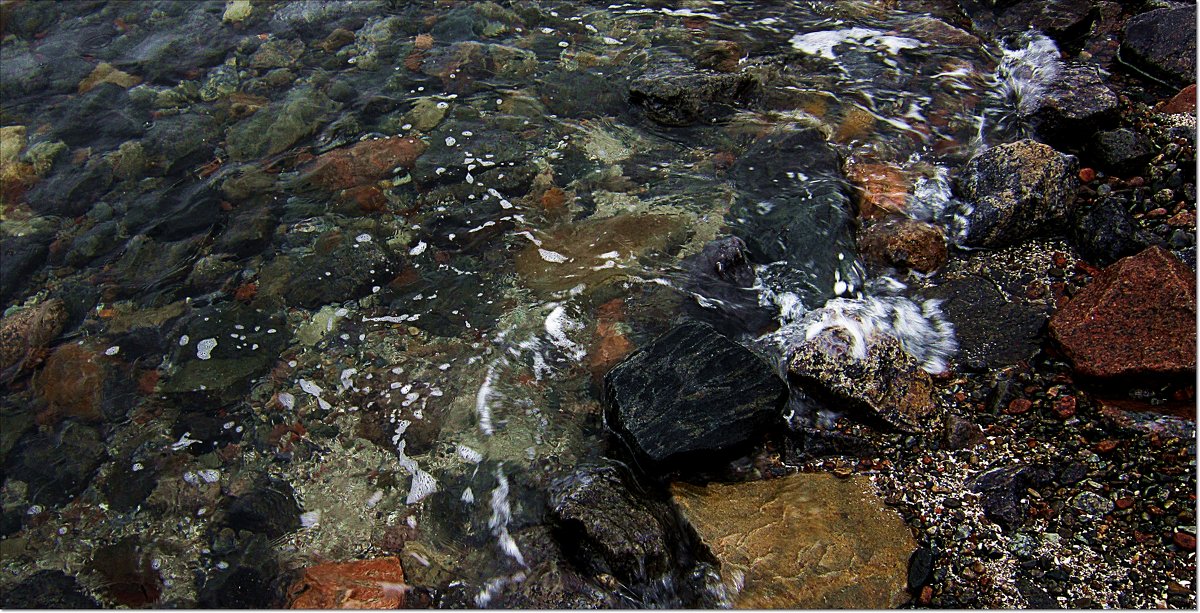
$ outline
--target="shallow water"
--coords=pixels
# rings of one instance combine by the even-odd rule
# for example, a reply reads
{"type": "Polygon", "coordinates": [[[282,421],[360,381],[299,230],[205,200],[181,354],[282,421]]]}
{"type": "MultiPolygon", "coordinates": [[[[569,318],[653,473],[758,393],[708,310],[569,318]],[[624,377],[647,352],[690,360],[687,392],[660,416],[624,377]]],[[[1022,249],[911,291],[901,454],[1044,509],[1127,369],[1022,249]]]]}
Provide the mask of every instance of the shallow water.
{"type": "MultiPolygon", "coordinates": [[[[995,70],[1005,51],[952,25],[955,17],[865,2],[493,3],[308,2],[250,4],[161,2],[7,5],[2,122],[27,169],[5,184],[2,233],[32,255],[13,265],[2,296],[6,309],[59,297],[66,301],[68,342],[83,348],[19,386],[3,402],[26,437],[3,450],[61,442],[72,427],[88,431],[91,468],[72,480],[8,459],[5,514],[22,511],[35,555],[7,559],[5,574],[18,579],[37,567],[66,569],[99,586],[104,578],[84,568],[99,546],[132,535],[164,581],[158,603],[195,604],[205,580],[241,560],[221,539],[213,512],[269,477],[293,487],[303,523],[264,544],[284,568],[397,550],[399,540],[410,582],[458,594],[458,604],[490,605],[507,583],[521,581],[535,552],[521,551],[511,534],[544,521],[548,484],[607,454],[599,379],[620,357],[681,318],[700,317],[749,343],[835,298],[905,300],[867,276],[853,243],[854,196],[842,166],[891,164],[916,184],[907,214],[953,227],[944,170],[1010,133],[1011,85],[1036,82],[1038,71],[995,70]],[[665,125],[630,100],[635,83],[696,71],[750,76],[753,93],[704,103],[689,125],[665,125]],[[743,285],[707,286],[695,270],[706,244],[733,235],[745,241],[756,278],[743,285]],[[52,391],[78,371],[94,372],[95,383],[64,399],[52,391]]],[[[630,604],[689,605],[719,602],[664,578],[659,593],[629,594],[630,604]]]]}

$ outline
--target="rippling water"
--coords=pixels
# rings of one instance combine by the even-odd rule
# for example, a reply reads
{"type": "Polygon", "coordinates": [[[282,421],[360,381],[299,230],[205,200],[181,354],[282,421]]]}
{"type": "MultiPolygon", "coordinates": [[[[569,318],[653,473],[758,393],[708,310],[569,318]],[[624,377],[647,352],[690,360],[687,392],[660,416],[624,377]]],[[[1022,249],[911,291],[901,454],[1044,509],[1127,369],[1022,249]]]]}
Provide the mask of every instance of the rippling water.
{"type": "MultiPolygon", "coordinates": [[[[869,279],[854,247],[855,192],[843,169],[889,167],[913,185],[906,214],[954,228],[945,169],[1021,128],[1010,119],[1049,69],[1043,38],[981,42],[932,2],[767,2],[606,3],[306,2],[6,4],[1,94],[6,153],[20,176],[5,179],[2,233],[14,250],[1,296],[7,308],[60,297],[66,305],[66,337],[82,351],[48,359],[64,373],[95,372],[76,398],[56,398],[49,367],[3,400],[7,412],[28,417],[61,443],[69,423],[95,434],[85,455],[98,471],[68,482],[25,465],[5,468],[9,479],[27,482],[28,513],[68,529],[33,557],[52,567],[81,568],[98,542],[136,536],[165,580],[161,602],[196,603],[196,573],[215,573],[236,554],[218,549],[212,511],[269,476],[294,488],[303,526],[268,543],[287,567],[387,550],[400,540],[412,583],[461,591],[463,603],[485,605],[523,575],[531,560],[511,535],[543,521],[547,484],[605,453],[598,380],[614,362],[682,317],[701,317],[747,342],[799,321],[830,299],[859,314],[892,303],[881,320],[935,321],[937,305],[906,304],[900,280],[869,279]],[[682,122],[665,122],[629,92],[699,75],[736,75],[748,89],[711,94],[682,122]],[[711,284],[702,275],[706,244],[739,237],[754,273],[740,283],[711,284]],[[95,515],[64,504],[74,499],[103,510],[95,515]]],[[[652,603],[677,605],[707,602],[666,579],[652,603]]],[[[918,327],[912,342],[953,350],[952,334],[918,327]]],[[[4,562],[12,574],[28,573],[28,559],[4,562]]],[[[21,445],[47,444],[28,426],[21,445]]]]}

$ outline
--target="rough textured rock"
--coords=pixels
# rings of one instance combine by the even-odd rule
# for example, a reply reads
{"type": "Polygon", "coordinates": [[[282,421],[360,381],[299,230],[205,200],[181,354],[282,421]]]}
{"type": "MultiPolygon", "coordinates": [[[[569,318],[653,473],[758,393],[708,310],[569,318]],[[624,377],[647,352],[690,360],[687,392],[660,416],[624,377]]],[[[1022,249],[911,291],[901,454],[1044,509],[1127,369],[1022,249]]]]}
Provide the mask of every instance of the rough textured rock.
{"type": "Polygon", "coordinates": [[[820,331],[797,348],[788,367],[789,372],[805,390],[840,404],[845,404],[879,417],[896,427],[908,431],[924,430],[924,421],[934,410],[931,378],[919,365],[918,360],[904,351],[897,339],[881,334],[864,338],[842,327],[831,326],[820,331]]]}
{"type": "Polygon", "coordinates": [[[1110,264],[1121,258],[1136,254],[1151,245],[1154,237],[1139,229],[1127,210],[1125,198],[1111,195],[1097,201],[1093,206],[1077,211],[1071,224],[1070,239],[1083,256],[1091,263],[1102,266],[1110,264]]]}
{"type": "Polygon", "coordinates": [[[1183,114],[1192,115],[1196,114],[1197,94],[1196,86],[1194,83],[1183,88],[1180,92],[1157,108],[1158,112],[1169,114],[1183,114]]]}
{"type": "Polygon", "coordinates": [[[942,300],[941,307],[947,318],[953,323],[959,347],[958,360],[963,366],[974,370],[1007,366],[1032,357],[1040,350],[1043,330],[1048,319],[1045,307],[1013,299],[998,288],[995,280],[974,274],[954,275],[935,286],[923,291],[922,296],[942,300]]]}
{"type": "Polygon", "coordinates": [[[1061,154],[1048,146],[1031,140],[1022,140],[989,149],[969,160],[958,182],[958,191],[968,205],[965,215],[967,223],[961,243],[972,247],[1001,247],[1040,234],[1057,232],[1072,210],[1078,181],[1078,162],[1074,157],[1061,154]]]}
{"type": "Polygon", "coordinates": [[[4,264],[0,268],[0,303],[5,303],[22,285],[28,277],[45,263],[45,258],[48,251],[48,245],[53,237],[43,234],[24,236],[6,236],[0,239],[0,259],[4,264]]]}
{"type": "Polygon", "coordinates": [[[236,530],[243,530],[264,535],[268,538],[274,539],[300,528],[300,510],[295,500],[292,488],[286,482],[272,481],[235,498],[223,514],[221,524],[236,530]]]}
{"type": "Polygon", "coordinates": [[[427,146],[422,140],[412,137],[391,137],[360,142],[349,147],[331,151],[320,156],[305,169],[304,178],[327,190],[341,190],[372,183],[389,176],[397,168],[411,168],[427,146]]]}
{"type": "Polygon", "coordinates": [[[1122,175],[1136,174],[1141,171],[1153,155],[1152,144],[1146,136],[1125,128],[1101,132],[1094,135],[1090,144],[1092,154],[1104,170],[1122,175]]]}
{"type": "Polygon", "coordinates": [[[1039,134],[1056,142],[1074,142],[1085,141],[1088,135],[1116,121],[1119,109],[1119,102],[1116,94],[1106,85],[1099,69],[1091,65],[1079,63],[1069,63],[1064,65],[1058,76],[1039,100],[1037,109],[1032,113],[1032,122],[1039,134]]]}
{"type": "Polygon", "coordinates": [[[106,374],[102,356],[93,350],[74,343],[68,343],[58,347],[47,360],[45,365],[36,375],[33,380],[34,389],[47,404],[47,408],[38,416],[41,423],[54,423],[64,417],[73,417],[84,421],[97,422],[103,419],[101,399],[106,374]]]}
{"type": "Polygon", "coordinates": [[[334,108],[335,104],[325,94],[310,88],[302,87],[296,89],[284,100],[277,102],[230,127],[226,133],[227,148],[230,156],[236,160],[249,160],[279,153],[287,149],[301,139],[314,133],[321,123],[323,116],[334,108]]]}
{"type": "Polygon", "coordinates": [[[1195,372],[1196,332],[1196,274],[1167,250],[1151,247],[1136,255],[1125,258],[1106,268],[1050,319],[1050,332],[1074,363],[1077,371],[1088,376],[1107,377],[1126,375],[1179,375],[1195,372]]]}
{"type": "Polygon", "coordinates": [[[288,608],[297,609],[395,609],[404,607],[406,591],[405,576],[398,557],[383,558],[336,563],[332,562],[310,566],[304,569],[302,577],[288,588],[288,608]]]}
{"type": "Polygon", "coordinates": [[[873,225],[859,234],[858,242],[861,253],[885,265],[903,269],[911,269],[926,273],[934,271],[946,262],[948,254],[945,238],[940,228],[930,223],[906,218],[887,220],[873,225]]]}
{"type": "Polygon", "coordinates": [[[635,494],[627,487],[615,467],[587,467],[554,484],[551,489],[553,515],[572,536],[568,541],[581,550],[582,558],[602,560],[607,567],[596,570],[613,574],[625,582],[638,582],[666,571],[669,560],[667,538],[659,518],[665,515],[665,509],[655,508],[651,501],[635,494]]]}
{"type": "Polygon", "coordinates": [[[722,451],[743,444],[760,429],[778,417],[786,395],[786,386],[770,366],[744,347],[730,340],[708,325],[698,322],[687,322],[676,327],[632,354],[606,375],[605,382],[608,401],[613,411],[616,424],[624,431],[633,447],[655,461],[663,461],[685,453],[722,451]]]}
{"type": "Polygon", "coordinates": [[[0,381],[7,380],[21,369],[31,352],[45,347],[61,333],[68,317],[65,303],[59,299],[52,299],[30,308],[25,309],[0,320],[0,381]]]}
{"type": "Polygon", "coordinates": [[[980,502],[987,517],[1008,530],[1016,530],[1029,519],[1027,489],[1040,487],[1054,479],[1054,473],[1050,468],[1042,466],[1017,466],[993,469],[977,477],[971,485],[972,490],[980,494],[980,502]]]}
{"type": "Polygon", "coordinates": [[[1125,36],[1120,49],[1120,59],[1179,86],[1196,82],[1196,6],[1186,5],[1152,10],[1129,19],[1125,27],[1125,36]]]}
{"type": "MultiPolygon", "coordinates": [[[[514,540],[531,564],[526,580],[505,585],[498,599],[492,605],[512,609],[540,609],[544,610],[621,608],[621,601],[613,591],[599,586],[579,572],[565,557],[551,531],[547,526],[538,525],[522,530],[513,535],[514,540]]],[[[478,607],[479,603],[473,600],[474,594],[469,594],[470,600],[464,599],[462,607],[478,607]]]]}
{"type": "Polygon", "coordinates": [[[773,609],[834,608],[894,608],[905,602],[908,559],[917,546],[907,527],[895,512],[885,507],[864,478],[838,479],[828,474],[799,474],[779,479],[733,484],[671,485],[675,504],[720,564],[720,575],[731,593],[735,608],[773,609]]]}
{"type": "Polygon", "coordinates": [[[729,110],[729,106],[745,100],[753,93],[757,84],[754,78],[745,73],[725,73],[702,70],[695,70],[676,62],[669,62],[633,80],[630,85],[629,98],[632,103],[642,108],[653,121],[670,126],[683,126],[712,119],[729,110]]]}

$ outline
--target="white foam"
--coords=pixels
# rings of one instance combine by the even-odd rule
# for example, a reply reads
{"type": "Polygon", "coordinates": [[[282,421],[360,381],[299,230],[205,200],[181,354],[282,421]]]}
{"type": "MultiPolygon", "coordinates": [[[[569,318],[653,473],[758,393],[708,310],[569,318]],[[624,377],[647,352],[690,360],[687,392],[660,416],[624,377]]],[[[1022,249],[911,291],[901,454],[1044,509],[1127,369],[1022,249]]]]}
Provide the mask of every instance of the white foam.
{"type": "Polygon", "coordinates": [[[921,47],[925,44],[916,39],[889,35],[879,30],[857,27],[845,29],[819,31],[794,35],[789,41],[793,48],[804,53],[821,56],[831,60],[836,59],[835,47],[845,44],[855,44],[861,46],[876,48],[882,47],[888,54],[895,55],[901,50],[921,47]]]}
{"type": "Polygon", "coordinates": [[[479,423],[480,430],[485,434],[489,436],[493,434],[493,429],[489,402],[493,390],[495,373],[493,368],[489,367],[486,376],[477,393],[476,404],[476,412],[479,423]]]}
{"type": "Polygon", "coordinates": [[[201,360],[207,360],[211,358],[211,353],[218,343],[215,338],[207,338],[197,342],[197,358],[201,360]]]}
{"type": "Polygon", "coordinates": [[[546,318],[544,327],[553,344],[566,353],[574,360],[578,361],[583,359],[586,355],[586,349],[571,340],[567,335],[568,330],[574,331],[582,328],[582,324],[567,317],[564,305],[557,305],[546,318]]]}

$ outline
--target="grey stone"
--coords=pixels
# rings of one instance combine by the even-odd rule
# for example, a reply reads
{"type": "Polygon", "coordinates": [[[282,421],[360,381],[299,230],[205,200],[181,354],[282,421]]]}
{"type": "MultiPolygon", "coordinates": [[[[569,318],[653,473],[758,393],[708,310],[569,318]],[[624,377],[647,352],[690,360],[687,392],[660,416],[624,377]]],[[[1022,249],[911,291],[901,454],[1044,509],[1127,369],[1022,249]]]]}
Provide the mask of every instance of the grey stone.
{"type": "Polygon", "coordinates": [[[1099,69],[1087,64],[1073,62],[1065,65],[1055,80],[1038,101],[1038,105],[1032,116],[1033,123],[1039,135],[1050,138],[1055,142],[1081,142],[1097,130],[1115,122],[1118,118],[1119,102],[1116,94],[1106,85],[1099,69]]]}
{"type": "Polygon", "coordinates": [[[1157,77],[1165,79],[1179,87],[1196,81],[1196,7],[1193,3],[1179,6],[1152,10],[1129,19],[1125,27],[1125,37],[1120,48],[1119,59],[1151,73],[1157,77]]]}

